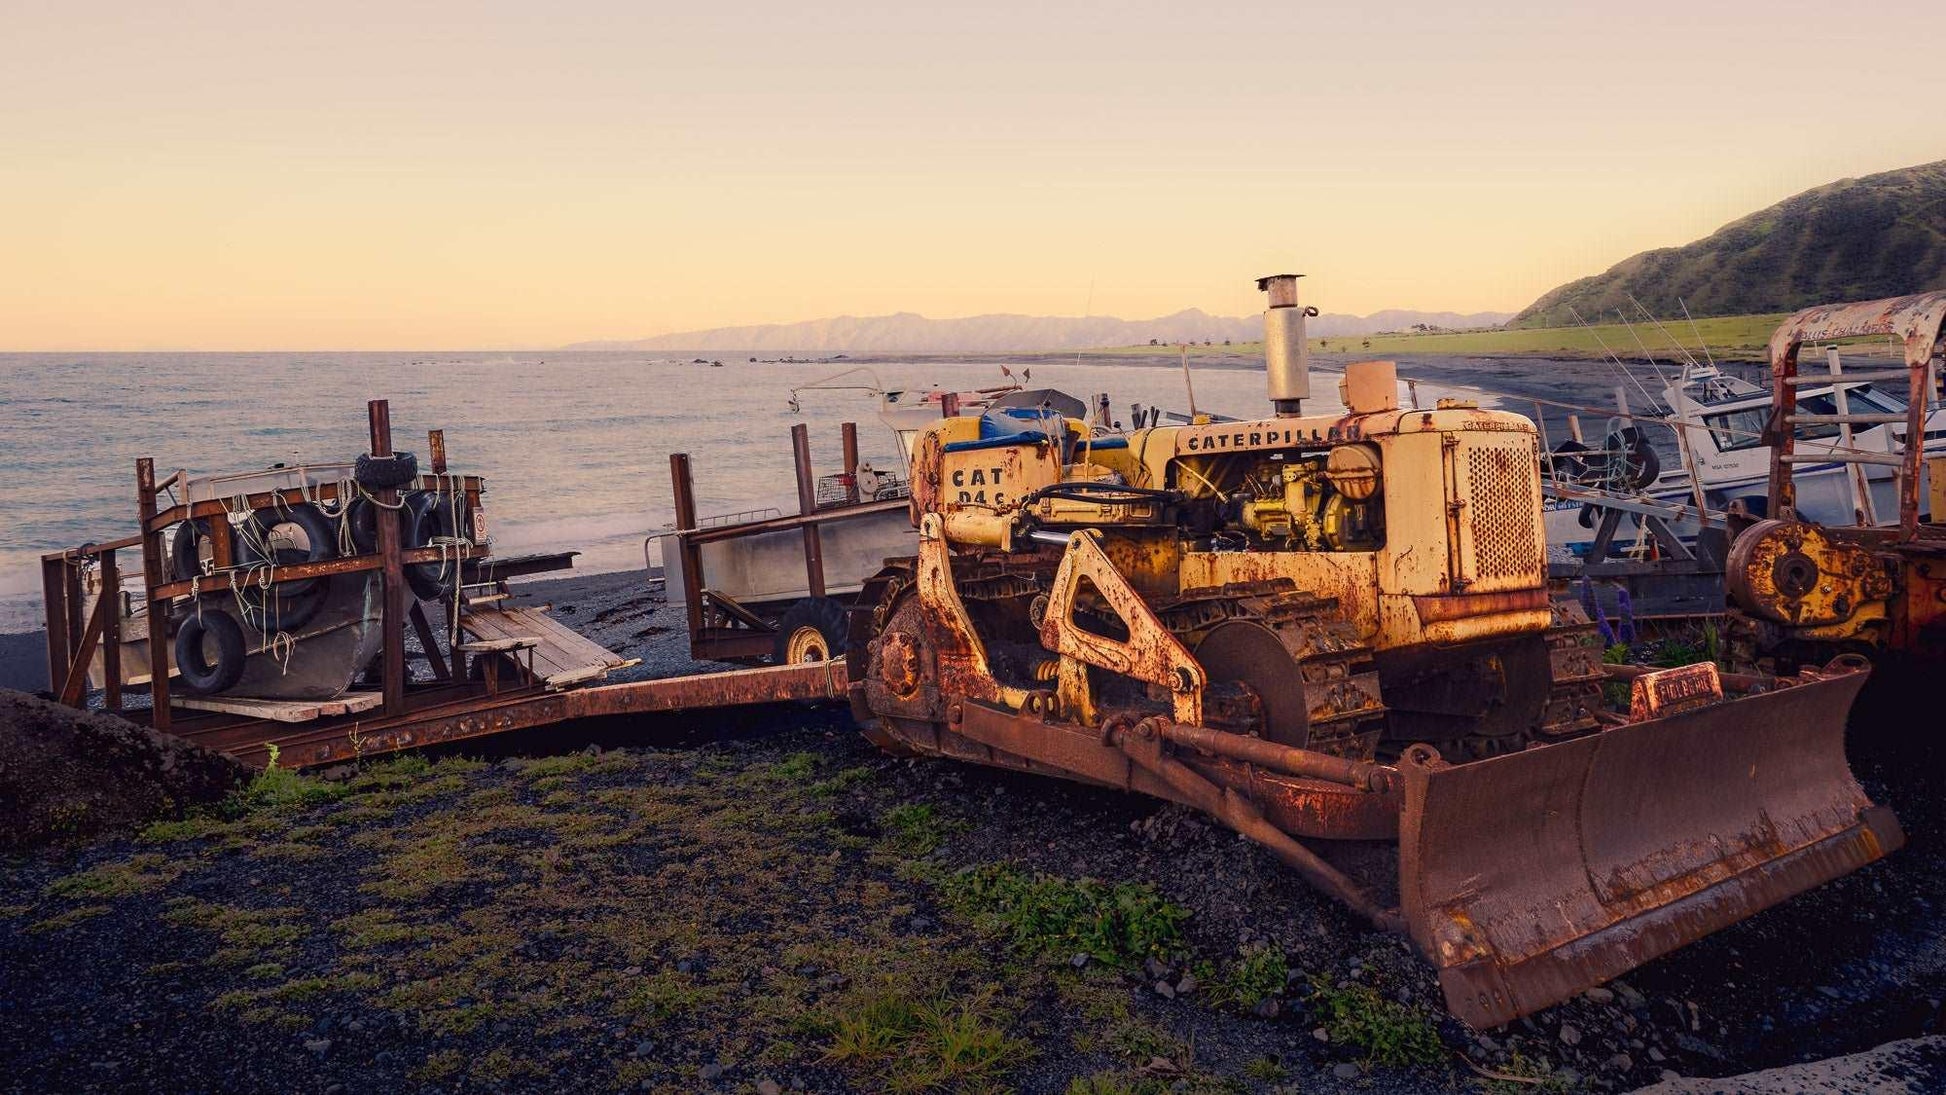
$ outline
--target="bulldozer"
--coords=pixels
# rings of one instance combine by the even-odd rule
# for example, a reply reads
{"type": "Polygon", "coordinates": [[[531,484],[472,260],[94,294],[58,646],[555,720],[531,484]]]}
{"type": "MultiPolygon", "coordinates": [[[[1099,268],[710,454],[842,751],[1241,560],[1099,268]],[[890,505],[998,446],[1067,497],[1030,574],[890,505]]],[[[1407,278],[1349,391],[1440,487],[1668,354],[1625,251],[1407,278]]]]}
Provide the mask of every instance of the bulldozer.
{"type": "Polygon", "coordinates": [[[1897,662],[1922,670],[1946,664],[1946,408],[1942,408],[1940,377],[1946,365],[1946,291],[1897,298],[1807,308],[1785,319],[1769,341],[1773,401],[1763,439],[1772,447],[1764,513],[1738,532],[1727,559],[1726,582],[1737,612],[1732,619],[1738,658],[1754,667],[1798,664],[1842,655],[1897,662]],[[1840,397],[1850,385],[1873,383],[1903,388],[1907,406],[1897,413],[1855,413],[1840,401],[1837,414],[1806,413],[1795,398],[1802,384],[1828,384],[1840,397]],[[1797,509],[1800,488],[1819,477],[1848,487],[1853,521],[1826,527],[1806,519],[1797,509]],[[1895,368],[1843,369],[1838,340],[1890,338],[1903,357],[1895,368]],[[1803,346],[1827,342],[1828,373],[1800,373],[1799,362],[1803,346]],[[1853,443],[1852,428],[1884,425],[1885,444],[1873,451],[1853,443]],[[1824,444],[1804,444],[1810,430],[1824,433],[1824,444]]]}
{"type": "Polygon", "coordinates": [[[1572,600],[1554,601],[1546,584],[1538,436],[1530,420],[1457,400],[1402,408],[1392,363],[1364,362],[1345,369],[1338,412],[1306,414],[1312,383],[1296,274],[1263,278],[1269,417],[1109,429],[1033,406],[939,420],[913,448],[911,515],[919,534],[916,556],[892,560],[867,582],[849,618],[845,653],[852,711],[875,744],[897,753],[946,757],[1143,793],[1201,810],[1266,848],[1311,884],[1381,929],[1405,933],[1437,970],[1451,1013],[1482,1030],[1536,1011],[1897,849],[1904,839],[1892,812],[1869,801],[1845,762],[1843,722],[1867,671],[1847,663],[1773,679],[1722,673],[1712,663],[1660,671],[1604,666],[1594,629],[1572,600]],[[1629,711],[1612,711],[1604,687],[1627,694],[1629,711]]]}

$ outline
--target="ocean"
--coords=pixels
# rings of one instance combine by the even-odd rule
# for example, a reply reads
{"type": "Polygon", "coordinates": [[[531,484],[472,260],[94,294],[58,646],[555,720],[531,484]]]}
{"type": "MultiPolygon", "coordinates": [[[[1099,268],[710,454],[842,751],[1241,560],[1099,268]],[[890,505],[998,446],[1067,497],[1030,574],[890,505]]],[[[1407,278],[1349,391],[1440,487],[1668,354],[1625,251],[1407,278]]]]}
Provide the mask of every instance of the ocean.
{"type": "MultiPolygon", "coordinates": [[[[487,477],[486,505],[496,553],[578,549],[577,570],[596,573],[644,566],[644,538],[672,522],[668,453],[691,454],[702,516],[773,506],[788,513],[797,507],[788,432],[797,422],[810,425],[815,467],[821,475],[840,469],[840,422],[857,422],[864,459],[892,467],[895,438],[877,419],[877,400],[866,391],[805,391],[793,413],[790,390],[848,368],[848,362],[766,363],[717,352],[720,368],[691,363],[695,355],[617,351],[537,352],[145,353],[0,353],[0,633],[35,629],[40,621],[39,556],[86,542],[116,539],[135,532],[134,461],[150,455],[160,478],[179,468],[196,475],[252,470],[279,463],[348,461],[367,449],[366,400],[389,398],[396,447],[425,456],[425,431],[444,429],[451,470],[487,477]]],[[[1187,409],[1182,371],[1166,356],[1149,365],[1032,362],[1030,386],[1058,388],[1085,400],[1094,392],[1111,392],[1117,417],[1126,420],[1131,402],[1187,409]]],[[[998,364],[876,361],[841,383],[963,390],[1004,383],[998,364]]],[[[1268,413],[1262,369],[1211,368],[1194,373],[1199,409],[1252,418],[1268,413]]],[[[1334,404],[1335,381],[1319,377],[1317,410],[1334,404]]]]}

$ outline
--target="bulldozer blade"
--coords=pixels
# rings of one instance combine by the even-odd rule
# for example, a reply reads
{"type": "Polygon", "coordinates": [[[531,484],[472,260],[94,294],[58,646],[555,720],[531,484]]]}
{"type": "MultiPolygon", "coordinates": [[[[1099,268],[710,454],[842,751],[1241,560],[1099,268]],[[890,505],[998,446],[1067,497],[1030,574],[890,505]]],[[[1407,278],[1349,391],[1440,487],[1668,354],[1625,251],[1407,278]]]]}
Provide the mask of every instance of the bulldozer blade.
{"type": "Polygon", "coordinates": [[[1400,766],[1406,784],[1400,858],[1401,910],[1414,941],[1437,967],[1451,1013],[1478,1030],[1497,1026],[1561,1001],[1784,900],[1875,861],[1901,846],[1905,838],[1892,812],[1869,801],[1847,764],[1843,746],[1846,716],[1868,673],[1857,671],[1826,676],[1492,759],[1449,766],[1428,750],[1411,750],[1400,766]]]}

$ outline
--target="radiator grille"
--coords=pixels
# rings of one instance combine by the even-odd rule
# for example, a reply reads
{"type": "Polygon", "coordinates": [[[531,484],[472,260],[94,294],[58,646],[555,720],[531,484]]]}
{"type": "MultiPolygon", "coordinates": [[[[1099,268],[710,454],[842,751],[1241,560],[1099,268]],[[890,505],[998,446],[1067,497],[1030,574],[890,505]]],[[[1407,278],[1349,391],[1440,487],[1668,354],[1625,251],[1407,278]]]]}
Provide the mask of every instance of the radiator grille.
{"type": "Polygon", "coordinates": [[[1483,579],[1536,577],[1542,569],[1542,552],[1536,533],[1539,504],[1534,456],[1526,447],[1478,447],[1468,452],[1469,504],[1476,578],[1483,579]]]}

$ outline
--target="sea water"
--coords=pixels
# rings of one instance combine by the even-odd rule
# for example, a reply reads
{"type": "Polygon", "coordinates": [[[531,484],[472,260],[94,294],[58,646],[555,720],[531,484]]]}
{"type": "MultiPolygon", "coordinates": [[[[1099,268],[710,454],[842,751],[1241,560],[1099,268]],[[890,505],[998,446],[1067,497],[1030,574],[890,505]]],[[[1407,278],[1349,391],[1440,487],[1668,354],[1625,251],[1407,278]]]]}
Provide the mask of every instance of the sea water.
{"type": "MultiPolygon", "coordinates": [[[[863,458],[882,468],[895,467],[895,437],[877,418],[877,399],[865,390],[803,390],[793,412],[791,391],[855,366],[843,360],[801,364],[751,362],[746,354],[708,354],[720,367],[694,363],[693,356],[614,351],[0,354],[0,633],[33,629],[40,622],[39,557],[45,552],[133,535],[136,521],[135,461],[152,456],[159,478],[184,468],[193,476],[252,470],[279,463],[347,462],[368,449],[367,399],[390,399],[395,447],[425,457],[427,430],[444,429],[451,471],[486,476],[488,520],[496,554],[576,549],[580,572],[612,571],[659,563],[643,540],[673,521],[668,453],[690,454],[701,516],[762,508],[797,509],[789,428],[808,424],[817,474],[840,470],[840,422],[857,422],[863,458]]],[[[1092,365],[1084,358],[1010,365],[1015,379],[1087,399],[1111,392],[1115,417],[1126,422],[1133,402],[1185,411],[1189,403],[1180,367],[1166,356],[1149,365],[1092,365]]],[[[877,361],[834,383],[896,388],[965,390],[1007,383],[996,363],[877,361]]],[[[1205,367],[1193,373],[1199,410],[1258,418],[1268,412],[1262,369],[1205,367]]],[[[1320,376],[1315,410],[1335,408],[1335,381],[1320,376]]],[[[123,569],[138,573],[139,554],[127,552],[123,569]]]]}

